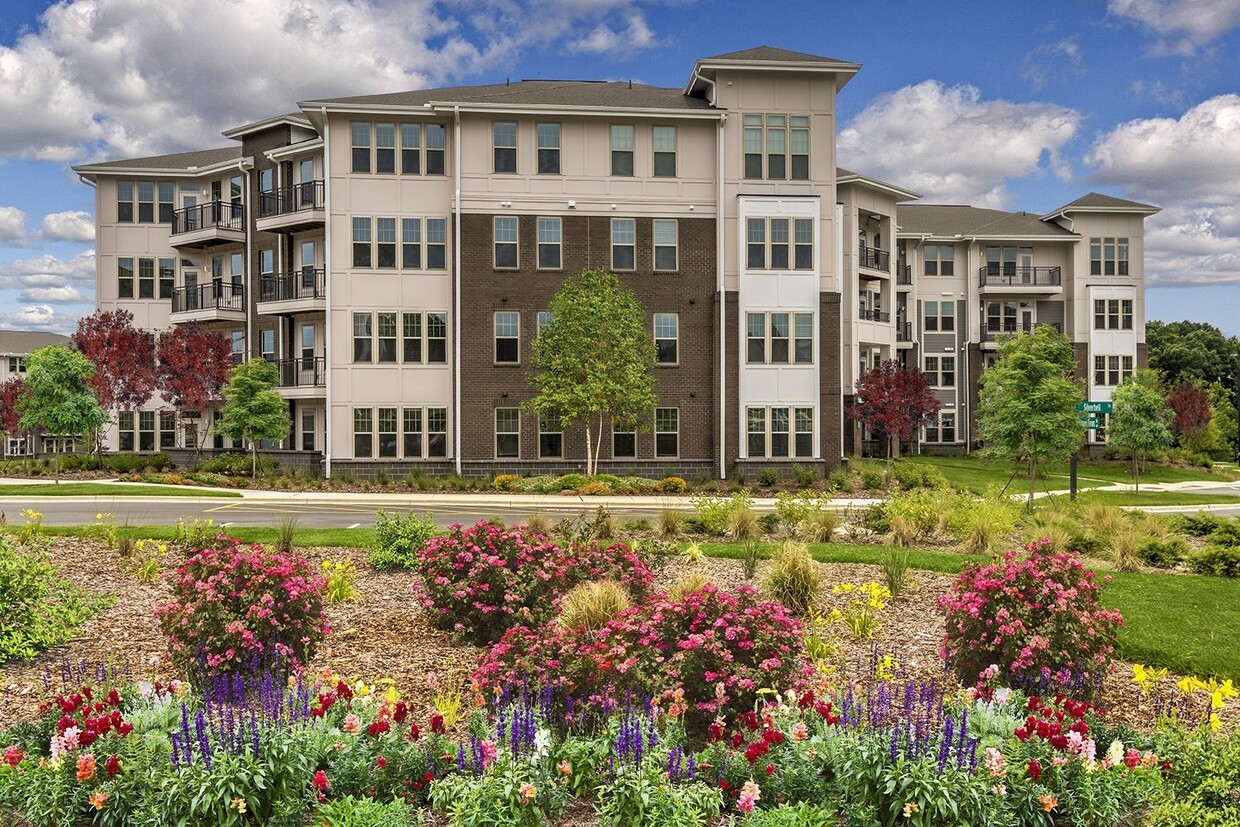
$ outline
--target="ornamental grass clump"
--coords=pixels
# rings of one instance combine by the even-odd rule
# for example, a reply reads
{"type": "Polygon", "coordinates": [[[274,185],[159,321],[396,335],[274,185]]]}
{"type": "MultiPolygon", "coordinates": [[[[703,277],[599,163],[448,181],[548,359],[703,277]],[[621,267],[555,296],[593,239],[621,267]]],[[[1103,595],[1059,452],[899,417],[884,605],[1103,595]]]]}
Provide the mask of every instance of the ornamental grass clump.
{"type": "Polygon", "coordinates": [[[467,528],[455,524],[447,534],[432,538],[417,555],[415,597],[428,611],[435,626],[456,633],[476,646],[493,643],[514,625],[540,626],[556,615],[563,596],[578,583],[608,579],[624,587],[634,601],[643,598],[654,576],[638,554],[625,544],[592,541],[561,548],[543,536],[522,527],[505,528],[492,523],[482,522],[467,528]]]}
{"type": "Polygon", "coordinates": [[[196,552],[171,578],[172,601],[155,609],[174,661],[196,680],[208,674],[246,671],[251,664],[262,663],[264,668],[305,665],[329,627],[323,611],[325,578],[316,575],[313,565],[299,555],[282,553],[256,545],[245,545],[235,538],[225,537],[220,548],[209,548],[196,552]]]}
{"type": "Polygon", "coordinates": [[[781,603],[798,616],[804,616],[820,593],[822,576],[817,564],[810,555],[807,547],[801,543],[788,541],[783,543],[773,558],[763,583],[763,590],[766,595],[781,603]]]}
{"type": "Polygon", "coordinates": [[[998,679],[1006,685],[1038,686],[1051,684],[1066,688],[1091,687],[1103,676],[1115,646],[1118,626],[1122,624],[1120,612],[1103,608],[1099,602],[1101,585],[1081,563],[1079,554],[1052,550],[1046,543],[1035,543],[986,564],[969,564],[956,580],[950,593],[939,598],[939,607],[947,617],[943,651],[962,680],[972,682],[992,664],[998,666],[998,679]]]}

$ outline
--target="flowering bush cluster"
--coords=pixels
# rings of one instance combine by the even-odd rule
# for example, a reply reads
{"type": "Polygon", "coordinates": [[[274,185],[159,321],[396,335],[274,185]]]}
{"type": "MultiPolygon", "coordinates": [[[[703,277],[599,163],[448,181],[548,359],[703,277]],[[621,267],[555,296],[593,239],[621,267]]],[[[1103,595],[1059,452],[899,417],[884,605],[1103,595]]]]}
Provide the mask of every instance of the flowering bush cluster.
{"type": "Polygon", "coordinates": [[[779,603],[763,602],[753,588],[742,586],[730,594],[709,583],[676,598],[661,594],[623,612],[597,630],[567,629],[555,623],[536,630],[515,626],[490,650],[473,676],[476,688],[486,691],[524,680],[534,685],[552,687],[586,705],[606,709],[630,695],[668,695],[679,691],[691,731],[701,730],[716,715],[750,709],[762,688],[794,686],[806,669],[801,642],[801,624],[779,603]]]}
{"type": "Polygon", "coordinates": [[[255,664],[305,664],[329,628],[322,609],[325,578],[316,576],[310,563],[300,556],[265,549],[259,545],[243,545],[233,537],[217,547],[204,549],[193,555],[171,580],[173,600],[155,611],[175,661],[195,675],[251,669],[255,664]]]}
{"type": "Polygon", "coordinates": [[[592,542],[562,549],[542,536],[522,527],[506,528],[487,521],[467,528],[455,524],[447,534],[432,538],[418,554],[415,594],[439,628],[455,631],[467,640],[480,645],[495,642],[513,625],[537,626],[554,616],[561,598],[575,585],[584,581],[612,580],[624,586],[633,599],[642,599],[654,577],[637,553],[622,543],[608,545],[592,542]]]}
{"type": "Polygon", "coordinates": [[[1119,612],[1099,606],[1100,585],[1092,572],[1084,568],[1075,552],[1053,552],[1045,542],[1028,545],[1024,555],[1014,549],[989,564],[969,564],[954,583],[951,593],[939,598],[939,606],[946,616],[944,652],[963,681],[972,682],[992,664],[998,666],[1002,682],[1008,685],[1078,687],[1091,685],[1102,678],[1115,645],[1117,629],[1123,620],[1119,612]]]}

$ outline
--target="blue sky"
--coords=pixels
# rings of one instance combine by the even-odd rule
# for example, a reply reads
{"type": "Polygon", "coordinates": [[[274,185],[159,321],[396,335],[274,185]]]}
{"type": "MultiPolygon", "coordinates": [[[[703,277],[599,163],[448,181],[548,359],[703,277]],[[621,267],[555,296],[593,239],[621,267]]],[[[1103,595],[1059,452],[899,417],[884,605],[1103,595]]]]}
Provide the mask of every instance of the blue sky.
{"type": "Polygon", "coordinates": [[[1164,211],[1147,222],[1148,317],[1167,321],[1185,318],[1212,322],[1231,334],[1240,334],[1240,64],[1240,0],[1052,0],[1040,3],[928,2],[857,3],[701,0],[215,0],[6,0],[0,8],[0,229],[0,327],[72,330],[79,315],[92,311],[91,192],[68,168],[73,163],[226,145],[221,129],[292,109],[297,99],[534,77],[631,79],[652,85],[682,86],[696,58],[763,44],[855,61],[864,67],[841,94],[840,164],[927,194],[925,200],[1045,213],[1092,189],[1158,205],[1164,211]]]}

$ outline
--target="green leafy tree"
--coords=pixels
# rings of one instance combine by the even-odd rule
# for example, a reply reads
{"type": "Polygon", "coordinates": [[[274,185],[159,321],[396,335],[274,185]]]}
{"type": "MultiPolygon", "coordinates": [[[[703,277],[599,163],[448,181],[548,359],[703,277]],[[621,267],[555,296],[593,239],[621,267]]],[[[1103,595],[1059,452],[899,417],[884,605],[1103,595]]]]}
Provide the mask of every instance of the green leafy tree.
{"type": "Polygon", "coordinates": [[[653,371],[656,354],[654,341],[646,323],[646,310],[631,290],[623,286],[615,275],[602,270],[588,269],[567,281],[550,301],[551,320],[534,343],[534,370],[529,379],[539,393],[526,406],[540,415],[556,418],[566,427],[579,422],[586,424],[587,474],[595,474],[605,418],[628,427],[641,427],[650,410],[657,404],[653,371]]]}
{"type": "Polygon", "coordinates": [[[1231,460],[1237,456],[1238,419],[1232,391],[1221,383],[1215,382],[1208,387],[1210,405],[1213,412],[1212,420],[1217,426],[1220,445],[1214,458],[1231,460]]]}
{"type": "Polygon", "coordinates": [[[1230,383],[1240,376],[1240,341],[1235,337],[1227,337],[1216,327],[1210,323],[1186,321],[1169,322],[1149,321],[1146,327],[1149,367],[1160,373],[1167,384],[1173,387],[1183,382],[1196,379],[1209,383],[1219,381],[1230,383]]]}
{"type": "MultiPolygon", "coordinates": [[[[93,363],[85,356],[64,346],[46,346],[31,353],[27,361],[27,372],[23,392],[16,405],[22,430],[39,429],[53,436],[87,435],[101,427],[107,418],[90,384],[95,371],[93,363]]],[[[57,452],[55,464],[55,479],[59,482],[60,458],[57,452]]]]}
{"type": "Polygon", "coordinates": [[[977,411],[979,435],[983,443],[982,455],[1026,463],[1029,476],[1028,506],[1032,508],[1038,464],[1067,457],[1080,446],[1085,431],[1075,407],[1083,397],[1083,387],[1072,378],[1074,355],[1071,341],[1048,325],[1040,325],[1032,331],[1000,340],[998,361],[982,375],[979,406],[977,411]]]}
{"type": "Polygon", "coordinates": [[[1125,448],[1132,452],[1135,486],[1139,491],[1139,476],[1142,460],[1147,453],[1170,447],[1174,439],[1169,426],[1174,414],[1159,388],[1158,376],[1154,371],[1142,369],[1137,371],[1115,390],[1112,396],[1113,410],[1108,424],[1107,437],[1108,444],[1125,448]]]}
{"type": "Polygon", "coordinates": [[[251,448],[253,477],[257,472],[257,443],[261,440],[280,440],[288,435],[291,425],[287,402],[275,389],[280,381],[276,365],[264,360],[253,360],[236,366],[232,371],[229,382],[222,390],[225,402],[221,410],[221,419],[215,429],[235,441],[249,442],[251,448]]]}

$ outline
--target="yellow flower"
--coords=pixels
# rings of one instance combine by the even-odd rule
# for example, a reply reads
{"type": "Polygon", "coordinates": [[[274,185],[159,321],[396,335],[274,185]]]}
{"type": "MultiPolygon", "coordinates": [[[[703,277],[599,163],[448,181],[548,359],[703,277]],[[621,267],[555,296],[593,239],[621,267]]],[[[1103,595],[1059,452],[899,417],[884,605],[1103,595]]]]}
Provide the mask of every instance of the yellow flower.
{"type": "Polygon", "coordinates": [[[903,808],[903,814],[905,818],[911,818],[913,814],[919,812],[919,805],[915,802],[907,802],[903,808]]]}
{"type": "Polygon", "coordinates": [[[246,801],[242,798],[233,798],[230,803],[231,807],[239,813],[244,814],[247,810],[247,806],[246,801]]]}
{"type": "Polygon", "coordinates": [[[103,519],[102,518],[102,513],[97,513],[96,515],[96,519],[99,520],[103,519]]]}
{"type": "Polygon", "coordinates": [[[1042,806],[1045,812],[1050,813],[1058,804],[1058,798],[1053,794],[1048,793],[1038,797],[1038,801],[1042,806]]]}
{"type": "Polygon", "coordinates": [[[523,804],[527,804],[531,802],[536,798],[537,792],[536,786],[530,783],[524,783],[519,789],[520,798],[523,804]]]}
{"type": "Polygon", "coordinates": [[[109,793],[97,790],[88,795],[88,802],[94,807],[96,811],[101,811],[110,797],[109,793]]]}

